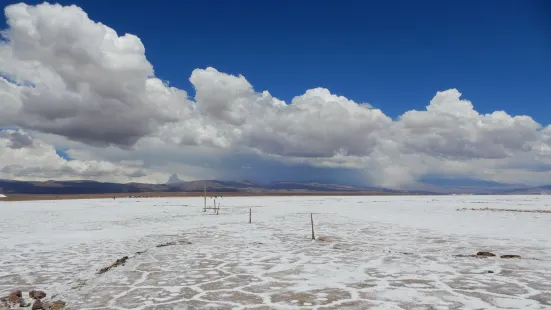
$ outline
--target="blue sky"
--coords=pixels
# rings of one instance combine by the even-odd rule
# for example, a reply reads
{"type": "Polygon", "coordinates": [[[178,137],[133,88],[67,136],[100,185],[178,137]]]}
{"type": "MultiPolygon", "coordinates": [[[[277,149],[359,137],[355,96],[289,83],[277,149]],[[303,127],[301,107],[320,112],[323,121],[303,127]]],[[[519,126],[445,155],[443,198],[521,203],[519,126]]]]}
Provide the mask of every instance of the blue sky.
{"type": "MultiPolygon", "coordinates": [[[[551,86],[551,3],[547,1],[326,1],[174,1],[80,0],[58,2],[62,4],[76,4],[84,9],[92,20],[101,21],[122,34],[126,32],[139,36],[146,46],[146,55],[155,68],[156,75],[194,94],[188,79],[193,69],[212,66],[223,72],[244,75],[257,90],[269,90],[274,96],[287,101],[310,88],[325,87],[358,102],[369,102],[393,118],[410,109],[423,109],[438,90],[457,88],[484,114],[503,109],[513,115],[526,114],[543,124],[551,124],[551,108],[548,91],[551,86]]],[[[41,1],[25,1],[31,5],[41,1]]]]}
{"type": "Polygon", "coordinates": [[[318,180],[403,188],[446,178],[458,180],[538,185],[551,183],[551,106],[548,98],[551,87],[551,1],[542,1],[247,1],[157,1],[95,0],[59,1],[64,7],[31,0],[23,4],[0,0],[5,10],[0,25],[6,36],[0,48],[0,128],[11,128],[0,132],[0,178],[29,179],[89,179],[109,181],[164,182],[175,172],[183,179],[318,180]],[[285,101],[292,104],[286,106],[263,91],[285,101]],[[367,102],[380,110],[355,104],[367,102]],[[171,89],[156,78],[171,82],[171,89]],[[471,100],[480,115],[464,99],[471,100]]]}

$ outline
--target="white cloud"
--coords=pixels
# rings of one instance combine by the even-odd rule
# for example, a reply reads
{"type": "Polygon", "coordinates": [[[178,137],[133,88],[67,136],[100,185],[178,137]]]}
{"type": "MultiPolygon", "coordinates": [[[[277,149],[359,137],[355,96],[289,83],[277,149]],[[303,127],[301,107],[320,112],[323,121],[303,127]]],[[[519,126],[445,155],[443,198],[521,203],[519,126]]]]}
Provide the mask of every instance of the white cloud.
{"type": "Polygon", "coordinates": [[[260,152],[277,155],[307,157],[330,157],[336,154],[344,153],[352,155],[368,155],[376,144],[376,137],[372,133],[383,130],[393,122],[379,110],[373,109],[367,104],[358,104],[341,96],[337,96],[322,88],[308,90],[305,94],[294,98],[289,105],[271,96],[267,91],[256,93],[250,83],[242,76],[233,76],[220,72],[212,68],[193,70],[190,80],[196,90],[195,98],[200,116],[192,120],[167,125],[168,135],[178,132],[182,133],[181,143],[193,145],[201,144],[227,148],[234,147],[252,148],[260,152]]]}
{"type": "Polygon", "coordinates": [[[163,180],[166,175],[143,168],[139,162],[124,162],[116,163],[100,160],[67,160],[59,156],[54,147],[40,140],[35,139],[22,130],[7,129],[0,131],[0,177],[4,179],[38,180],[65,179],[73,180],[92,179],[102,181],[134,182],[147,181],[153,181],[156,176],[158,181],[163,180]]]}
{"type": "Polygon", "coordinates": [[[9,27],[5,34],[7,41],[0,46],[0,65],[5,75],[31,86],[7,86],[4,78],[2,88],[3,94],[8,87],[10,100],[0,102],[0,109],[8,111],[0,116],[0,124],[16,125],[25,128],[62,135],[77,140],[100,144],[132,145],[140,138],[153,133],[160,124],[177,120],[185,111],[187,95],[184,91],[166,86],[153,76],[153,67],[146,59],[144,46],[138,37],[128,34],[120,36],[112,29],[102,24],[91,21],[79,7],[44,4],[36,6],[17,4],[6,7],[5,12],[9,27]]]}
{"type": "Polygon", "coordinates": [[[400,137],[405,138],[403,142],[407,148],[414,152],[421,152],[434,156],[445,156],[449,158],[465,159],[476,158],[489,158],[496,159],[510,157],[515,151],[529,151],[531,142],[536,141],[539,136],[538,130],[541,126],[529,117],[525,116],[512,117],[501,110],[491,114],[481,115],[473,109],[471,102],[459,99],[461,95],[455,88],[442,92],[438,92],[425,111],[409,111],[402,115],[396,125],[400,137]]]}
{"type": "Polygon", "coordinates": [[[107,26],[93,21],[79,7],[44,4],[36,6],[18,4],[7,7],[5,11],[9,28],[5,32],[6,41],[0,41],[0,126],[25,129],[31,136],[22,131],[6,131],[1,135],[3,163],[0,178],[77,178],[160,181],[177,171],[184,179],[211,178],[296,178],[298,172],[328,179],[352,179],[384,186],[400,186],[413,183],[424,175],[460,176],[507,182],[551,183],[548,172],[551,165],[551,127],[543,127],[528,116],[512,116],[503,111],[481,114],[454,89],[438,92],[424,111],[407,111],[395,121],[367,103],[358,103],[323,88],[310,89],[286,103],[274,97],[267,91],[257,91],[245,77],[227,74],[211,68],[193,70],[189,80],[197,92],[191,100],[185,91],[170,86],[154,75],[153,67],[145,56],[145,48],[138,37],[130,34],[120,35],[107,26]],[[54,146],[67,148],[74,160],[68,161],[56,155],[54,146]]]}

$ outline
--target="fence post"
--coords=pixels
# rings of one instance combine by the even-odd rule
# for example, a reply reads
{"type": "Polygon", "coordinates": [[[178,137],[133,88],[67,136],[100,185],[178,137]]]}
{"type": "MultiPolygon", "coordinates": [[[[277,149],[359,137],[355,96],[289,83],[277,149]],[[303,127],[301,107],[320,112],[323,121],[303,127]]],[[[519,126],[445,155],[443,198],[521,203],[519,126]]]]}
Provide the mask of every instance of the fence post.
{"type": "Polygon", "coordinates": [[[249,217],[249,223],[252,223],[252,208],[250,208],[249,217]]]}
{"type": "Polygon", "coordinates": [[[311,228],[312,236],[312,240],[315,240],[314,226],[313,215],[311,212],[311,228]]]}

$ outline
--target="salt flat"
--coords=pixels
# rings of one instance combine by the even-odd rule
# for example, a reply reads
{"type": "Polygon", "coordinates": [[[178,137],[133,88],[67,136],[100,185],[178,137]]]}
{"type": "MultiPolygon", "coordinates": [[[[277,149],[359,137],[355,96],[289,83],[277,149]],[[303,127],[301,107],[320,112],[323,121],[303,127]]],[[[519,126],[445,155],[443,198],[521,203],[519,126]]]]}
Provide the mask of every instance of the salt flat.
{"type": "Polygon", "coordinates": [[[551,214],[535,213],[456,211],[460,208],[480,208],[551,209],[551,196],[440,196],[396,197],[238,197],[221,199],[220,215],[202,212],[203,198],[118,199],[17,202],[0,202],[0,296],[17,287],[26,290],[38,288],[67,301],[70,309],[546,309],[551,307],[551,214]],[[496,254],[519,254],[523,259],[456,257],[460,254],[474,254],[479,251],[490,251],[496,254]],[[124,256],[130,256],[126,264],[99,275],[96,271],[124,256]],[[310,213],[314,213],[316,235],[324,240],[311,241],[310,213]],[[253,209],[253,223],[248,225],[249,207],[253,209]]]}

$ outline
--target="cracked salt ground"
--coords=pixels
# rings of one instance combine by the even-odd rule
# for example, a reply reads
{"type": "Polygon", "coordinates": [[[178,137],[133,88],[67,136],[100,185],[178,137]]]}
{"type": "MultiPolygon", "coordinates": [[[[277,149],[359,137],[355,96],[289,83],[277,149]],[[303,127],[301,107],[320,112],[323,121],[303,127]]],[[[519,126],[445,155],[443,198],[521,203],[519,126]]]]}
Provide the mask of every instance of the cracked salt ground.
{"type": "Polygon", "coordinates": [[[16,287],[25,290],[40,288],[68,302],[68,309],[306,309],[551,309],[551,237],[550,214],[493,212],[459,212],[455,209],[483,203],[493,208],[549,209],[551,197],[442,197],[279,197],[225,198],[219,216],[202,212],[201,198],[90,200],[43,202],[0,202],[0,239],[0,295],[4,295],[16,287]],[[479,251],[491,251],[497,254],[520,254],[522,259],[455,257],[459,254],[475,254],[479,251]],[[312,211],[316,222],[316,231],[323,241],[310,241],[309,215],[312,211]],[[130,257],[125,263],[99,275],[95,272],[124,256],[130,257]],[[253,224],[248,224],[248,206],[253,206],[253,224]],[[34,214],[31,222],[19,221],[26,214],[34,214]],[[46,215],[48,220],[43,222],[36,221],[46,215]]]}

